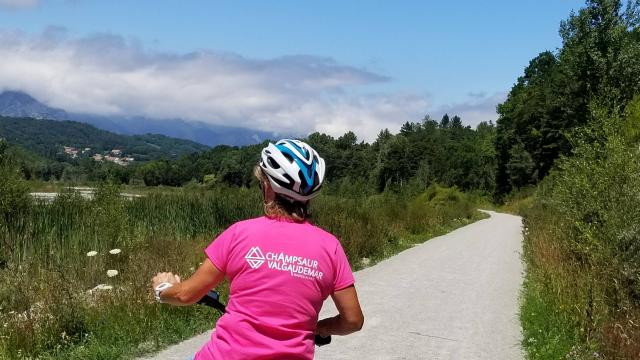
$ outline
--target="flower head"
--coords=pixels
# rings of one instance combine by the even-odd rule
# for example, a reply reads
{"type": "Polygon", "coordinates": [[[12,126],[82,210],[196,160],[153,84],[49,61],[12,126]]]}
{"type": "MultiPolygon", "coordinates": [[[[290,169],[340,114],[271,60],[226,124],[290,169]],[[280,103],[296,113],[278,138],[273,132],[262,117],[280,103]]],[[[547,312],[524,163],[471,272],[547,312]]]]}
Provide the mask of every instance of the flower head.
{"type": "Polygon", "coordinates": [[[97,251],[90,251],[88,252],[87,252],[86,256],[91,257],[96,256],[98,254],[97,251]]]}
{"type": "Polygon", "coordinates": [[[102,284],[100,284],[98,285],[89,291],[91,292],[103,290],[110,290],[114,288],[110,285],[102,284]]]}
{"type": "Polygon", "coordinates": [[[119,272],[116,270],[108,270],[107,272],[107,276],[109,277],[113,277],[118,275],[119,272]]]}
{"type": "Polygon", "coordinates": [[[114,249],[113,249],[109,251],[110,254],[115,255],[120,253],[121,251],[121,249],[116,249],[118,248],[114,249]]]}

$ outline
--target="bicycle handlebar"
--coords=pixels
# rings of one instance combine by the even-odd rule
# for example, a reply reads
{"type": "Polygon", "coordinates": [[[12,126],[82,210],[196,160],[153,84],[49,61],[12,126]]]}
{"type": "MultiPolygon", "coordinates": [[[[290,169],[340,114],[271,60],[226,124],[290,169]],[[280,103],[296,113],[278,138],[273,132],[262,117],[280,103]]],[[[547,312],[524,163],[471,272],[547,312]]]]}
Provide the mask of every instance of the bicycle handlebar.
{"type": "MultiPolygon", "coordinates": [[[[214,308],[218,310],[223,313],[227,312],[226,311],[226,306],[220,302],[219,296],[219,292],[215,291],[216,290],[211,290],[196,303],[214,308]]],[[[314,340],[316,346],[323,346],[331,343],[331,336],[323,337],[316,334],[314,340]]]]}
{"type": "Polygon", "coordinates": [[[220,302],[219,298],[219,294],[217,291],[211,290],[213,291],[210,291],[202,298],[197,302],[199,304],[211,307],[218,310],[223,313],[227,312],[226,311],[226,306],[220,302]]]}

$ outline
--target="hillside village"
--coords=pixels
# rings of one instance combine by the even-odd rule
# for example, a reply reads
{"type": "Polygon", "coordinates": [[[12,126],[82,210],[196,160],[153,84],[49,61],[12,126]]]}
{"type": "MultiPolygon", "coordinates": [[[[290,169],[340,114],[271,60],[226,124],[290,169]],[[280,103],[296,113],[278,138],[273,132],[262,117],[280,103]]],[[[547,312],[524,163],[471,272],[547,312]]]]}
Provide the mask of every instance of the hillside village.
{"type": "Polygon", "coordinates": [[[81,157],[89,157],[93,159],[98,162],[103,162],[105,161],[114,163],[121,166],[126,166],[135,161],[134,157],[125,156],[124,152],[120,149],[113,149],[109,151],[102,154],[96,153],[89,147],[81,149],[69,146],[63,146],[64,153],[73,159],[81,157]]]}

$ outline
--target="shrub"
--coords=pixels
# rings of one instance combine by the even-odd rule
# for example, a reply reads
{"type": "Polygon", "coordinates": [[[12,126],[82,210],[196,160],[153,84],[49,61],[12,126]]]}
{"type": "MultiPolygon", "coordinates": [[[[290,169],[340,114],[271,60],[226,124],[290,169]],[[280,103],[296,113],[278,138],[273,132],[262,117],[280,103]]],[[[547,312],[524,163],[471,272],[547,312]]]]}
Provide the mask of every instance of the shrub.
{"type": "MultiPolygon", "coordinates": [[[[596,350],[608,358],[640,358],[640,287],[640,167],[640,153],[638,147],[630,145],[617,133],[609,133],[603,142],[598,141],[579,144],[573,157],[561,161],[558,169],[542,183],[534,202],[526,217],[525,256],[528,268],[528,288],[525,293],[534,291],[540,295],[547,307],[555,311],[539,314],[539,320],[570,324],[570,328],[554,329],[565,338],[576,339],[576,348],[558,349],[564,353],[596,350]]],[[[524,309],[532,304],[525,295],[524,309]]],[[[528,319],[529,324],[536,319],[528,319]]]]}
{"type": "Polygon", "coordinates": [[[22,255],[19,246],[20,238],[25,234],[26,220],[28,219],[32,202],[25,182],[21,181],[19,169],[13,163],[6,152],[7,146],[3,140],[0,140],[0,269],[4,268],[7,264],[8,258],[17,254],[22,255]]]}

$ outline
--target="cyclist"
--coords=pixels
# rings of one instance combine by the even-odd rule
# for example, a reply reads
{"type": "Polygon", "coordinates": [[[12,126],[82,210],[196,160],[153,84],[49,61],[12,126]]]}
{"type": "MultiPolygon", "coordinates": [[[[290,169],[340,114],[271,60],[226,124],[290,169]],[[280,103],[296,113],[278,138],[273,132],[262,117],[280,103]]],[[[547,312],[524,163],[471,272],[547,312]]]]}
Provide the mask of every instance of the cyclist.
{"type": "Polygon", "coordinates": [[[308,202],[319,193],[325,173],[325,162],[312,147],[302,141],[284,139],[263,148],[259,164],[253,169],[263,194],[264,216],[235,223],[218,236],[205,250],[206,259],[193,276],[184,281],[172,273],[159,273],[152,280],[157,299],[162,302],[181,306],[194,304],[211,289],[219,285],[225,276],[230,282],[230,297],[225,314],[219,319],[209,342],[196,353],[194,360],[223,359],[312,359],[314,354],[314,335],[346,335],[361,329],[364,319],[354,284],[354,278],[342,246],[334,236],[310,223],[308,217],[308,202]],[[331,295],[339,313],[337,316],[317,321],[324,300],[331,295]]]}

